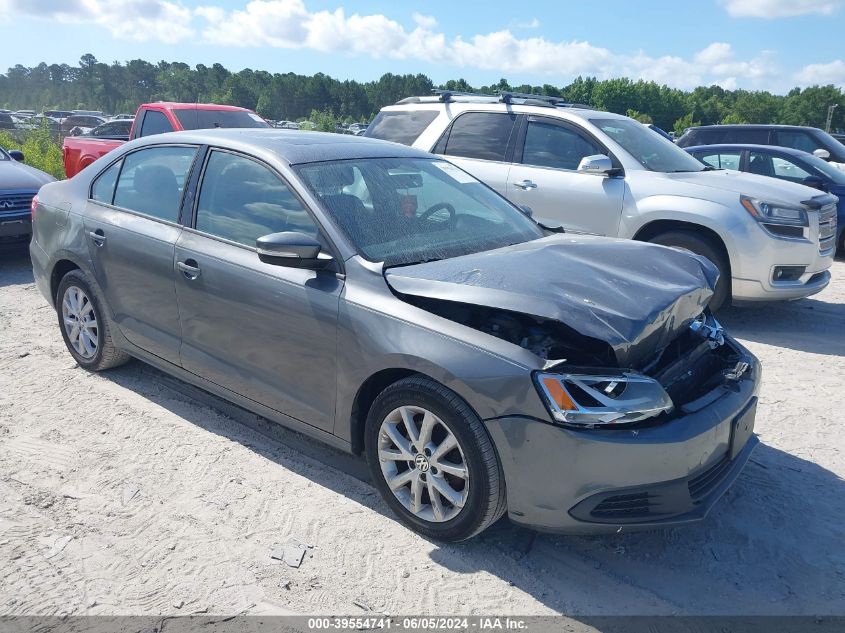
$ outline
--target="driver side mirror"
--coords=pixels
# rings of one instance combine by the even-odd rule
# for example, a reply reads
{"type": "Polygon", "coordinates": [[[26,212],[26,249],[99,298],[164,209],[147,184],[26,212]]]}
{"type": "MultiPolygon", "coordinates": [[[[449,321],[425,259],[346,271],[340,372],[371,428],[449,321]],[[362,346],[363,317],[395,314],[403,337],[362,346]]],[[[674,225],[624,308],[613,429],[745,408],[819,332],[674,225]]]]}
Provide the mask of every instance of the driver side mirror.
{"type": "Polygon", "coordinates": [[[529,218],[533,218],[533,210],[530,206],[526,205],[518,205],[518,209],[525,215],[529,218]]]}
{"type": "Polygon", "coordinates": [[[813,155],[824,160],[830,160],[830,152],[825,149],[820,148],[813,151],[813,155]]]}
{"type": "Polygon", "coordinates": [[[16,150],[10,150],[8,153],[10,157],[16,161],[20,162],[24,162],[25,157],[22,151],[16,150]]]}
{"type": "Polygon", "coordinates": [[[331,255],[321,252],[321,244],[313,237],[299,232],[279,232],[260,237],[255,241],[260,261],[269,264],[297,268],[302,268],[314,270],[321,270],[327,267],[333,260],[331,255]]]}
{"type": "Polygon", "coordinates": [[[828,190],[824,180],[820,176],[810,175],[803,179],[802,184],[806,186],[812,187],[824,191],[828,190]]]}
{"type": "Polygon", "coordinates": [[[582,158],[578,166],[577,171],[583,173],[604,176],[610,175],[615,170],[611,160],[608,156],[600,155],[593,155],[582,158]]]}

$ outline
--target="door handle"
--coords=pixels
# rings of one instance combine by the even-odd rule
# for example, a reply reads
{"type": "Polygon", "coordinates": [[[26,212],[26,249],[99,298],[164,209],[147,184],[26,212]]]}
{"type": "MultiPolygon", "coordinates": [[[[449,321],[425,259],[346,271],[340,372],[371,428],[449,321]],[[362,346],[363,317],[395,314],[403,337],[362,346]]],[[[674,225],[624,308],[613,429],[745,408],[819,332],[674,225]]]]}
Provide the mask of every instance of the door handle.
{"type": "Polygon", "coordinates": [[[88,232],[90,239],[94,242],[96,246],[100,247],[104,245],[106,241],[106,237],[101,229],[96,229],[98,230],[88,232]]]}
{"type": "Polygon", "coordinates": [[[515,186],[525,191],[535,189],[539,186],[532,181],[527,179],[520,182],[514,183],[514,187],[515,186]]]}
{"type": "Polygon", "coordinates": [[[189,259],[184,262],[177,262],[176,266],[184,275],[187,279],[194,280],[200,276],[201,271],[196,261],[192,259],[189,259]]]}

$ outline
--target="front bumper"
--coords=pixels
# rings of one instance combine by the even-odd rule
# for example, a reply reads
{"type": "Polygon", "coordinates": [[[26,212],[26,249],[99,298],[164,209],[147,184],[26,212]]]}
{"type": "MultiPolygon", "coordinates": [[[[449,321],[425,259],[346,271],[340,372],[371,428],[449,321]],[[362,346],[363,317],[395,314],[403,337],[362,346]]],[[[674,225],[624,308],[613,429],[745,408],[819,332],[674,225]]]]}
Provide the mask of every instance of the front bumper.
{"type": "Polygon", "coordinates": [[[761,226],[751,226],[747,232],[740,236],[731,255],[733,302],[738,303],[800,299],[820,292],[829,284],[831,276],[829,270],[833,262],[835,246],[820,252],[819,241],[819,222],[818,213],[811,215],[810,239],[792,239],[772,237],[761,226]],[[801,267],[805,269],[798,279],[787,281],[777,281],[775,273],[779,267],[801,267]]]}
{"type": "Polygon", "coordinates": [[[574,430],[538,420],[513,416],[485,421],[500,457],[505,475],[509,516],[513,522],[543,531],[566,533],[598,533],[658,527],[702,520],[738,476],[758,441],[756,437],[734,429],[740,419],[744,425],[752,423],[761,374],[760,362],[746,352],[751,370],[731,387],[720,387],[718,398],[694,412],[680,414],[669,422],[653,427],[622,430],[574,430]]]}
{"type": "Polygon", "coordinates": [[[12,213],[0,215],[0,238],[26,238],[30,236],[32,232],[31,216],[29,210],[19,213],[12,213]]]}

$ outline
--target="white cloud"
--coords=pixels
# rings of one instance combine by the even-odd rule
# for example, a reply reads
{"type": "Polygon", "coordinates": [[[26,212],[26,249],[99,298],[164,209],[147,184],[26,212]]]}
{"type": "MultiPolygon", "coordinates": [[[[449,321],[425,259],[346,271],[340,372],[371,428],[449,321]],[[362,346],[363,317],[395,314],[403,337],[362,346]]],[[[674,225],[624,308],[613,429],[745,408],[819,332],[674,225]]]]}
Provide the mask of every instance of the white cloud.
{"type": "Polygon", "coordinates": [[[811,14],[831,15],[843,5],[843,0],[721,0],[722,4],[730,15],[734,17],[753,17],[770,19],[811,14]]]}
{"type": "Polygon", "coordinates": [[[141,41],[155,40],[170,43],[186,40],[194,35],[191,25],[192,12],[178,3],[167,0],[63,0],[59,2],[52,0],[4,0],[0,5],[0,18],[10,19],[21,15],[54,20],[63,23],[92,23],[107,28],[114,38],[141,41]]]}
{"type": "Polygon", "coordinates": [[[828,85],[832,84],[840,86],[845,86],[845,61],[839,60],[835,60],[828,63],[811,64],[804,67],[795,75],[795,79],[802,85],[828,85]]]}
{"type": "MultiPolygon", "coordinates": [[[[0,0],[0,20],[14,20],[23,14],[66,23],[88,23],[103,26],[117,39],[149,41],[205,43],[225,47],[301,49],[341,55],[416,61],[452,68],[472,68],[508,76],[516,83],[542,76],[560,82],[581,74],[602,78],[623,77],[650,80],[682,88],[715,83],[728,87],[781,90],[797,78],[803,83],[842,83],[843,61],[809,65],[792,77],[777,64],[773,52],[763,51],[753,58],[739,58],[729,43],[715,42],[687,56],[656,56],[644,50],[632,52],[616,51],[584,41],[554,41],[535,33],[529,37],[513,33],[518,29],[533,29],[541,25],[537,19],[497,31],[446,37],[434,16],[414,13],[408,25],[381,14],[348,13],[343,7],[310,12],[304,0],[250,0],[239,9],[225,9],[215,0],[207,0],[209,4],[191,9],[174,0],[0,0]]],[[[720,0],[730,12],[739,14],[767,10],[771,15],[785,11],[831,11],[844,0],[720,0]]],[[[408,72],[414,72],[413,64],[408,64],[408,72]]]]}
{"type": "Polygon", "coordinates": [[[518,37],[509,29],[483,34],[456,37],[450,40],[442,33],[436,31],[437,21],[432,17],[413,14],[414,25],[409,29],[383,15],[347,15],[342,8],[331,11],[309,12],[302,0],[252,0],[241,10],[221,13],[207,7],[196,10],[208,23],[201,33],[205,41],[217,45],[244,46],[269,46],[318,50],[322,52],[399,59],[415,59],[438,64],[487,70],[519,76],[527,74],[561,78],[579,75],[594,75],[602,78],[626,76],[647,79],[684,88],[729,79],[731,83],[761,87],[778,74],[771,55],[765,52],[751,60],[738,60],[728,43],[713,43],[690,59],[674,56],[653,57],[642,51],[632,55],[626,55],[582,41],[552,41],[542,36],[518,37]]]}

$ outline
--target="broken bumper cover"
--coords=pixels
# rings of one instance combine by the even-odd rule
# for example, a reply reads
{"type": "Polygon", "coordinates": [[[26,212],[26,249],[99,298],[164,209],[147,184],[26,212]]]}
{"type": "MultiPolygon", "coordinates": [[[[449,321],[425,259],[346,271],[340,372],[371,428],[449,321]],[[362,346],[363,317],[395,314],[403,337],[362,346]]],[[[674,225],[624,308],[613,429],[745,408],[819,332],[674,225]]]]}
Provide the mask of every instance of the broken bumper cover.
{"type": "Polygon", "coordinates": [[[501,458],[506,481],[509,515],[512,521],[538,530],[565,533],[597,533],[689,523],[703,519],[738,476],[758,441],[752,432],[761,372],[760,363],[749,353],[745,353],[750,369],[732,388],[720,387],[725,392],[708,405],[692,413],[682,413],[666,423],[644,428],[574,430],[531,418],[507,417],[485,421],[501,458]]]}

